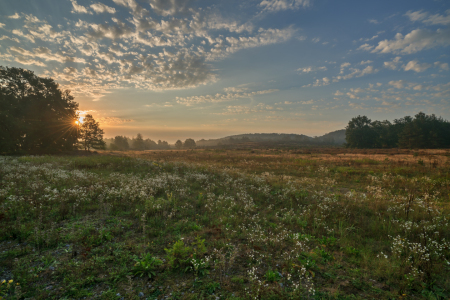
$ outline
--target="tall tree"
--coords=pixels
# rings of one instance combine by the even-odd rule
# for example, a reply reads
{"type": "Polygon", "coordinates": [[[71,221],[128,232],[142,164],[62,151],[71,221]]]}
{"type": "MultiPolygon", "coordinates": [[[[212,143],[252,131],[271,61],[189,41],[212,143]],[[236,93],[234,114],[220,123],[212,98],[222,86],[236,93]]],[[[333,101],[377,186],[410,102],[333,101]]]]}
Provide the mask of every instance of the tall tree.
{"type": "Polygon", "coordinates": [[[189,138],[185,140],[184,145],[185,148],[191,149],[196,147],[196,144],[194,140],[190,138],[189,138]]]}
{"type": "Polygon", "coordinates": [[[116,136],[114,139],[114,143],[115,147],[117,150],[124,151],[129,150],[129,146],[128,139],[124,136],[116,136]]]}
{"type": "Polygon", "coordinates": [[[142,136],[139,132],[136,137],[136,138],[133,139],[132,144],[132,148],[136,150],[145,150],[145,144],[142,136]]]}
{"type": "Polygon", "coordinates": [[[69,91],[62,91],[53,79],[38,77],[32,71],[19,68],[0,67],[0,153],[45,153],[72,150],[77,142],[77,129],[75,123],[77,116],[78,105],[69,91]]]}
{"type": "Polygon", "coordinates": [[[148,138],[144,141],[145,148],[146,150],[155,149],[157,146],[156,142],[155,142],[152,140],[148,138]]]}
{"type": "Polygon", "coordinates": [[[351,119],[348,124],[346,128],[346,146],[350,148],[374,148],[377,143],[377,139],[376,141],[377,136],[376,132],[371,124],[371,120],[366,116],[362,116],[359,116],[351,119]]]}
{"type": "Polygon", "coordinates": [[[177,149],[181,149],[183,145],[182,141],[181,140],[177,140],[175,144],[175,146],[177,149]]]}
{"type": "Polygon", "coordinates": [[[90,148],[97,149],[105,149],[105,143],[103,140],[103,135],[104,133],[102,129],[100,129],[98,121],[97,123],[91,114],[87,114],[84,118],[83,122],[80,127],[79,132],[79,138],[81,141],[81,146],[86,150],[90,150],[90,148]]]}

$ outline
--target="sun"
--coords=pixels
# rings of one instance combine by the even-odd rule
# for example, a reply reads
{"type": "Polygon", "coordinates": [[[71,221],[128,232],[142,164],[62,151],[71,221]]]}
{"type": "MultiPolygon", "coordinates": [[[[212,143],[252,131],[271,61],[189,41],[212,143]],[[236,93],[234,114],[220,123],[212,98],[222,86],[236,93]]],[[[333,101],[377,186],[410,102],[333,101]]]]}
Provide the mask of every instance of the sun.
{"type": "Polygon", "coordinates": [[[80,117],[74,122],[76,125],[80,125],[83,124],[84,118],[85,117],[80,117]]]}

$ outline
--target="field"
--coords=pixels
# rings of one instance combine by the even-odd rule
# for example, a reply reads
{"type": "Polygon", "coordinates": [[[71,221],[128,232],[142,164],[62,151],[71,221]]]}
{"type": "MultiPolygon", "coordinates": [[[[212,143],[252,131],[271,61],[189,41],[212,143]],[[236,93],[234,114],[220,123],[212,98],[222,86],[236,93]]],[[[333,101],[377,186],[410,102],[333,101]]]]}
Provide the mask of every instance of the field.
{"type": "Polygon", "coordinates": [[[450,299],[450,152],[445,150],[350,150],[339,148],[312,149],[144,151],[140,152],[103,152],[92,155],[0,157],[0,295],[7,299],[310,299],[450,299]]]}

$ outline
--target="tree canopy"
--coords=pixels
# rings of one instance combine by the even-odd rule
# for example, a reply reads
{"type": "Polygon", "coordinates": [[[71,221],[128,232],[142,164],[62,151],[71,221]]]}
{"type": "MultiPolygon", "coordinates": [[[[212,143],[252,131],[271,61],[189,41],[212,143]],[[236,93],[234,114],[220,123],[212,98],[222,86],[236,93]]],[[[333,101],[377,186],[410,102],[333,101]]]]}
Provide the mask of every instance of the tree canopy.
{"type": "Polygon", "coordinates": [[[190,138],[189,138],[185,140],[184,145],[185,148],[191,149],[196,147],[196,144],[194,140],[190,138]]]}
{"type": "Polygon", "coordinates": [[[0,153],[45,153],[72,150],[77,142],[77,128],[75,124],[77,116],[78,103],[74,102],[69,90],[62,91],[53,79],[38,77],[31,71],[19,68],[0,67],[0,153]]]}
{"type": "Polygon", "coordinates": [[[175,146],[177,149],[181,149],[183,145],[182,141],[181,140],[177,140],[175,144],[175,146]]]}
{"type": "Polygon", "coordinates": [[[394,120],[393,123],[386,121],[372,121],[365,116],[359,116],[351,119],[346,129],[346,146],[352,148],[391,148],[395,147],[404,148],[446,148],[450,147],[450,122],[434,115],[430,115],[420,112],[413,117],[407,116],[403,118],[394,120]]]}
{"type": "Polygon", "coordinates": [[[90,150],[90,148],[97,149],[105,149],[105,143],[103,140],[103,135],[104,133],[102,129],[100,129],[99,124],[89,113],[84,118],[84,119],[79,131],[80,131],[79,137],[81,145],[85,150],[90,150]]]}

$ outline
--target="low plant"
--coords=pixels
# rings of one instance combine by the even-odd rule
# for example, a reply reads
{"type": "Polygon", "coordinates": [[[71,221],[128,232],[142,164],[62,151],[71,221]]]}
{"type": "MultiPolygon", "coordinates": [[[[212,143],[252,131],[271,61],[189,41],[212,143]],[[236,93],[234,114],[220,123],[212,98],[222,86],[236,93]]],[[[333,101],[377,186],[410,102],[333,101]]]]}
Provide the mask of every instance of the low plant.
{"type": "Polygon", "coordinates": [[[152,256],[149,252],[140,259],[138,258],[134,258],[136,262],[133,268],[133,274],[140,277],[144,276],[148,276],[150,278],[154,277],[156,275],[156,271],[157,267],[161,265],[163,263],[162,260],[152,256]]]}
{"type": "Polygon", "coordinates": [[[268,270],[265,275],[266,280],[269,282],[273,282],[277,281],[281,279],[281,277],[278,272],[272,270],[268,270]]]}

